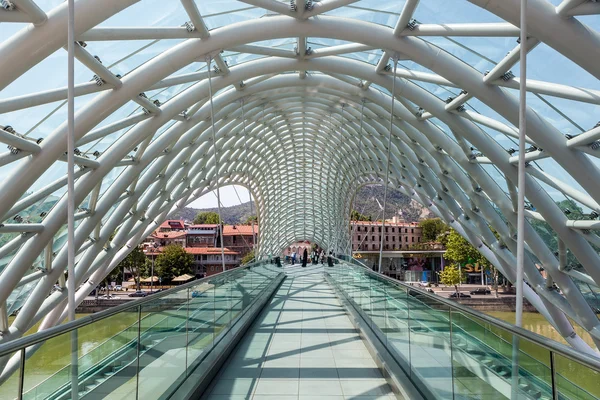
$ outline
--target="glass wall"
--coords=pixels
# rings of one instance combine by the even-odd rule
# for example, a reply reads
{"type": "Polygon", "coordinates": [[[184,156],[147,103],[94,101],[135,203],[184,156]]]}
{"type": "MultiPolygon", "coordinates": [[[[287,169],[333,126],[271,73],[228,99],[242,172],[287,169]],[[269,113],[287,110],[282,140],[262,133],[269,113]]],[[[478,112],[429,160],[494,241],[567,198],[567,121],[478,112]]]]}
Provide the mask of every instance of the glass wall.
{"type": "Polygon", "coordinates": [[[600,399],[600,362],[588,356],[580,355],[568,347],[464,307],[456,306],[449,301],[378,274],[352,260],[337,262],[333,268],[326,269],[331,282],[359,313],[405,373],[426,398],[447,399],[461,398],[566,399],[600,399]]]}

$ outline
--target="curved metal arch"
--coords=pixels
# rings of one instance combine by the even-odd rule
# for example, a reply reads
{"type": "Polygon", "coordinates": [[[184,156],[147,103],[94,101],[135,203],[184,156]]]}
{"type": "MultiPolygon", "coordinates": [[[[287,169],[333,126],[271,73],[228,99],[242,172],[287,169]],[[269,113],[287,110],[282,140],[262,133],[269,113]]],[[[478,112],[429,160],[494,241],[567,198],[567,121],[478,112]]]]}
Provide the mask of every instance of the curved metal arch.
{"type": "MultiPolygon", "coordinates": [[[[510,180],[514,180],[514,168],[501,148],[489,140],[489,136],[476,125],[459,115],[449,113],[438,99],[413,87],[408,83],[402,81],[402,96],[425,108],[455,131],[454,141],[437,131],[429,122],[420,120],[413,115],[412,104],[405,102],[406,109],[401,110],[404,119],[394,121],[394,142],[392,153],[395,167],[391,179],[401,179],[405,185],[414,189],[411,195],[420,200],[423,204],[427,203],[473,243],[478,245],[490,245],[486,253],[506,269],[512,254],[506,249],[500,248],[500,242],[491,233],[488,224],[499,230],[502,240],[506,241],[510,251],[514,243],[510,235],[510,231],[489,203],[494,192],[500,196],[497,203],[509,221],[509,226],[514,223],[514,211],[505,195],[485,173],[481,166],[472,162],[461,141],[467,140],[477,146],[510,180]],[[476,191],[476,184],[482,187],[489,197],[484,197],[476,191]],[[474,203],[479,211],[472,209],[474,203]]],[[[193,188],[185,183],[193,168],[203,170],[205,178],[211,177],[207,184],[221,184],[235,175],[237,167],[247,166],[252,172],[248,182],[266,197],[259,201],[267,226],[271,224],[269,217],[278,201],[282,200],[281,189],[275,195],[269,195],[274,191],[262,190],[293,173],[293,164],[287,164],[279,172],[279,178],[272,172],[272,164],[264,153],[252,154],[252,164],[235,160],[235,156],[242,154],[234,135],[226,142],[231,126],[225,119],[216,122],[224,132],[217,142],[223,141],[223,147],[232,146],[219,154],[230,163],[219,166],[219,172],[214,169],[215,160],[210,157],[196,162],[191,166],[175,164],[173,160],[185,159],[186,164],[188,160],[202,156],[200,148],[186,156],[167,158],[174,149],[187,149],[178,138],[185,138],[202,141],[202,133],[198,127],[197,135],[185,136],[189,130],[181,128],[181,133],[157,136],[144,162],[160,158],[166,172],[156,166],[156,176],[165,175],[152,188],[142,193],[136,193],[145,208],[150,208],[153,215],[164,216],[169,205],[177,201],[169,197],[167,188],[175,191],[179,201],[190,196],[193,188]],[[170,149],[165,155],[158,155],[160,147],[165,144],[163,150],[170,149]],[[153,202],[153,193],[160,195],[153,202]],[[169,140],[177,142],[172,148],[169,140]]],[[[368,37],[365,41],[374,41],[379,38],[387,49],[390,42],[397,41],[389,49],[396,50],[400,49],[417,61],[483,100],[501,115],[514,115],[516,103],[498,87],[483,87],[477,76],[463,64],[447,55],[437,54],[428,46],[413,38],[395,39],[388,28],[374,27],[370,24],[339,21],[335,18],[323,17],[325,21],[342,28],[340,32],[333,32],[316,19],[308,22],[317,34],[323,33],[324,37],[355,38],[357,33],[349,32],[351,26],[368,27],[369,31],[375,33],[375,38],[368,37]]],[[[326,189],[319,211],[327,211],[327,220],[335,223],[335,229],[339,231],[343,223],[343,212],[349,208],[348,198],[340,198],[340,193],[346,193],[358,178],[352,180],[348,174],[359,176],[362,168],[366,173],[370,166],[374,168],[382,155],[382,144],[374,134],[387,131],[375,118],[364,130],[372,133],[365,150],[368,159],[360,155],[357,168],[351,168],[342,155],[326,168],[326,189]]],[[[98,98],[105,106],[100,105],[95,111],[105,116],[130,94],[136,92],[136,85],[148,84],[173,68],[186,57],[182,53],[183,48],[200,50],[218,43],[232,43],[241,39],[232,36],[245,30],[253,35],[243,38],[262,37],[263,33],[255,32],[247,23],[216,30],[209,40],[199,43],[193,39],[176,48],[174,62],[171,66],[165,59],[153,60],[134,76],[125,78],[122,87],[100,94],[98,98]],[[109,97],[118,99],[114,104],[110,104],[109,97]]],[[[320,70],[330,73],[345,73],[389,88],[389,79],[366,71],[351,62],[342,62],[335,57],[317,60],[292,61],[286,68],[284,61],[273,59],[268,61],[274,68],[258,63],[251,63],[264,69],[258,73],[247,71],[239,75],[234,67],[228,75],[218,79],[227,86],[243,76],[263,76],[287,70],[320,70]]],[[[566,227],[566,219],[534,179],[529,178],[534,188],[528,194],[555,231],[568,242],[574,253],[583,263],[595,282],[600,282],[600,272],[595,268],[598,258],[585,238],[566,227]]],[[[594,188],[591,178],[597,175],[596,169],[585,169],[576,174],[577,169],[592,166],[586,155],[577,150],[568,153],[556,130],[549,129],[550,143],[543,147],[584,186],[597,201],[600,192],[594,188]]],[[[183,102],[178,102],[177,106],[165,105],[159,114],[140,124],[141,128],[120,142],[132,147],[143,142],[172,118],[174,113],[183,109],[183,102]]],[[[26,173],[28,164],[32,165],[23,182],[18,182],[24,187],[35,178],[35,169],[42,171],[44,166],[56,159],[52,153],[59,154],[60,128],[42,147],[42,151],[21,163],[26,173]]],[[[301,121],[293,128],[293,132],[316,132],[313,143],[324,151],[331,150],[326,139],[318,141],[319,135],[318,126],[310,126],[311,120],[319,118],[321,105],[314,104],[314,112],[301,110],[285,112],[281,121],[301,121]]],[[[532,251],[565,288],[573,288],[568,276],[558,269],[557,262],[548,249],[532,229],[528,227],[528,243],[532,251]]],[[[577,307],[571,308],[569,303],[558,301],[558,306],[592,332],[598,321],[593,317],[583,298],[574,293],[567,293],[567,299],[577,307]]],[[[82,201],[93,188],[92,183],[101,182],[107,171],[108,160],[120,160],[117,156],[102,158],[99,168],[87,173],[78,183],[78,196],[82,201]]],[[[528,278],[543,299],[556,299],[558,295],[547,292],[534,265],[530,263],[528,267],[528,278]]],[[[50,238],[61,226],[61,210],[60,206],[44,224],[44,229],[49,231],[37,235],[36,239],[50,238]]],[[[277,17],[274,35],[295,35],[298,23],[277,17]]],[[[345,95],[340,97],[364,97],[362,90],[346,83],[342,86],[329,82],[330,87],[340,88],[345,95]]],[[[273,143],[279,142],[280,148],[290,142],[290,135],[283,135],[283,122],[272,133],[273,143]]],[[[531,121],[537,136],[531,135],[534,140],[541,139],[548,124],[540,118],[531,121]]],[[[127,196],[119,206],[120,212],[108,218],[113,222],[117,214],[137,207],[136,200],[127,196]]],[[[368,95],[385,111],[388,103],[384,94],[367,91],[368,95]]],[[[273,229],[265,234],[274,243],[286,236],[273,229]]],[[[340,132],[351,137],[358,133],[351,121],[340,132]]],[[[77,134],[85,134],[89,128],[95,126],[92,120],[84,119],[83,129],[77,134]]],[[[61,15],[49,15],[50,25],[60,22],[61,15]]],[[[26,33],[20,36],[28,45],[32,45],[32,36],[26,33]]],[[[25,67],[36,60],[28,55],[21,63],[25,67]]],[[[556,322],[560,318],[551,306],[547,305],[548,311],[555,314],[551,318],[556,322]]],[[[82,7],[93,7],[93,0],[81,0],[82,7]]],[[[37,248],[29,240],[21,251],[37,248]]],[[[116,187],[108,194],[119,197],[123,194],[116,187]]],[[[137,223],[138,229],[131,240],[143,232],[137,223]]],[[[0,54],[14,50],[0,47],[0,54]]],[[[11,208],[14,203],[0,203],[0,210],[4,204],[11,208]]],[[[349,151],[353,148],[342,143],[342,147],[349,151]]],[[[195,93],[201,96],[200,83],[195,93]]],[[[92,109],[85,109],[82,114],[90,114],[92,109]]],[[[45,47],[38,45],[42,50],[51,48],[52,44],[45,47]]],[[[296,204],[286,203],[287,210],[296,204]]],[[[277,154],[277,148],[270,148],[273,154],[277,154]]],[[[379,172],[374,169],[371,175],[377,176],[379,172]]],[[[253,21],[253,27],[263,25],[253,21]]],[[[583,38],[593,44],[593,38],[583,38]]],[[[135,178],[135,172],[129,172],[129,176],[135,178]]],[[[153,174],[143,174],[145,180],[153,174]]],[[[109,7],[118,6],[113,3],[107,3],[109,7]]],[[[598,68],[583,60],[591,68],[598,68]]],[[[11,271],[18,271],[13,263],[11,271]]],[[[560,29],[565,29],[565,23],[561,23],[560,29]]],[[[136,171],[133,165],[127,171],[136,171]]],[[[101,208],[98,213],[111,209],[101,208]]],[[[562,334],[569,330],[563,326],[562,334]]],[[[191,99],[191,91],[185,94],[191,99]]],[[[98,33],[90,32],[92,38],[98,33]]],[[[205,141],[201,146],[209,147],[205,141]]],[[[106,200],[101,207],[108,206],[106,200]]],[[[24,256],[19,261],[27,261],[24,256]]],[[[309,80],[318,77],[308,76],[309,80]]],[[[336,241],[341,242],[338,234],[336,241]]],[[[198,120],[187,125],[194,125],[198,120]]]]}

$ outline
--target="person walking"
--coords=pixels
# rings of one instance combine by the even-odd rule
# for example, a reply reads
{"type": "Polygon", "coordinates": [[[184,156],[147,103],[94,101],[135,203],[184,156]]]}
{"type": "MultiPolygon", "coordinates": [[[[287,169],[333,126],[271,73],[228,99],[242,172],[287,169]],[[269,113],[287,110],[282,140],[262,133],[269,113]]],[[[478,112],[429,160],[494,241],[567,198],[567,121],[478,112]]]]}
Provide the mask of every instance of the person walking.
{"type": "Polygon", "coordinates": [[[295,265],[296,259],[296,252],[294,251],[291,256],[291,261],[292,265],[295,265]]]}
{"type": "Polygon", "coordinates": [[[320,257],[321,265],[325,264],[324,263],[325,255],[323,248],[320,253],[320,257]]]}
{"type": "Polygon", "coordinates": [[[304,248],[302,259],[302,266],[304,269],[307,265],[308,255],[307,249],[305,248],[304,248]]]}

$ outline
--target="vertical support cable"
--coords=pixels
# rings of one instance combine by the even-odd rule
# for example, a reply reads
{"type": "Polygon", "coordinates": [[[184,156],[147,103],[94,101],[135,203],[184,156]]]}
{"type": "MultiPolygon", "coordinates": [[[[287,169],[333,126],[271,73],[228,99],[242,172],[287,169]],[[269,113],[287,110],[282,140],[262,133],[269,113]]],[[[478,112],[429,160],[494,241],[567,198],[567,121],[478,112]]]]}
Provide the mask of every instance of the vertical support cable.
{"type": "Polygon", "coordinates": [[[527,40],[526,14],[527,0],[521,0],[521,12],[520,19],[521,35],[520,58],[520,89],[519,97],[520,101],[519,108],[519,146],[518,169],[518,183],[517,238],[517,272],[516,325],[522,327],[523,289],[524,265],[524,229],[525,219],[524,215],[525,185],[525,176],[526,116],[526,66],[527,48],[526,44],[527,40]]]}
{"type": "MultiPolygon", "coordinates": [[[[353,257],[354,250],[353,247],[353,238],[355,233],[356,223],[352,227],[352,212],[354,211],[354,207],[356,198],[356,193],[353,198],[352,205],[350,212],[351,233],[349,243],[350,241],[350,253],[349,253],[351,260],[353,257]]],[[[363,127],[364,113],[365,99],[362,99],[360,122],[359,139],[359,144],[361,148],[361,153],[364,148],[362,140],[363,134],[363,127]]],[[[357,173],[357,182],[360,175],[360,166],[357,173]]]]}
{"type": "Polygon", "coordinates": [[[220,198],[219,175],[219,163],[216,144],[216,136],[214,122],[214,110],[212,86],[212,76],[211,71],[212,57],[208,56],[206,61],[207,65],[208,74],[210,109],[211,125],[213,144],[213,153],[215,160],[215,170],[216,188],[219,223],[219,229],[221,249],[222,264],[223,272],[226,271],[224,255],[223,228],[223,222],[221,216],[221,202],[220,198]]]}
{"type": "MultiPolygon", "coordinates": [[[[248,139],[246,129],[246,124],[244,106],[244,99],[241,99],[241,106],[243,127],[244,139],[244,151],[246,160],[245,169],[249,180],[248,168],[249,170],[248,157],[248,139]]],[[[255,220],[251,219],[252,234],[253,239],[252,246],[252,251],[254,254],[255,261],[257,260],[256,249],[256,238],[254,225],[254,221],[255,220]]],[[[248,194],[250,202],[250,210],[251,218],[253,217],[253,202],[252,195],[250,189],[250,181],[248,187],[248,194]]],[[[264,107],[263,109],[263,119],[264,117],[264,107]]]]}
{"type": "MultiPolygon", "coordinates": [[[[340,238],[341,234],[343,231],[343,226],[339,225],[340,223],[339,221],[336,229],[335,250],[336,256],[338,256],[341,249],[342,238],[340,238]]],[[[344,134],[342,132],[346,125],[345,107],[346,105],[344,102],[342,105],[341,119],[340,130],[340,149],[343,141],[342,135],[344,134]]],[[[336,174],[337,177],[337,171],[336,174]]],[[[337,182],[336,185],[337,188],[337,182]]]]}
{"type": "Polygon", "coordinates": [[[393,124],[395,100],[396,74],[398,57],[394,54],[393,61],[394,61],[393,78],[391,98],[390,126],[388,135],[387,156],[386,170],[385,172],[384,191],[382,225],[380,240],[380,246],[378,268],[378,272],[382,274],[382,255],[385,230],[385,226],[387,195],[389,176],[391,145],[391,137],[393,128],[393,124]]]}
{"type": "MultiPolygon", "coordinates": [[[[74,270],[75,256],[75,222],[74,215],[75,211],[74,164],[75,137],[74,116],[74,68],[75,34],[74,30],[75,12],[75,0],[68,0],[68,33],[67,37],[68,57],[68,105],[67,110],[68,130],[67,134],[68,182],[67,201],[68,215],[67,228],[68,234],[67,247],[68,263],[67,267],[68,273],[68,285],[67,289],[68,297],[68,317],[69,321],[75,321],[75,274],[74,270]]],[[[73,329],[70,336],[71,344],[71,399],[77,399],[79,394],[78,385],[78,359],[77,355],[78,349],[77,330],[73,329]]]]}
{"type": "MultiPolygon", "coordinates": [[[[524,214],[525,188],[525,148],[526,144],[525,140],[526,136],[526,99],[527,37],[527,0],[521,0],[520,19],[520,73],[519,96],[519,145],[518,168],[518,188],[517,211],[517,266],[516,289],[516,312],[515,325],[522,328],[523,302],[524,256],[525,249],[524,245],[525,237],[524,239],[525,218],[524,214]]],[[[518,390],[519,376],[519,340],[516,336],[513,338],[512,371],[512,389],[511,397],[516,400],[519,396],[518,390]]]]}

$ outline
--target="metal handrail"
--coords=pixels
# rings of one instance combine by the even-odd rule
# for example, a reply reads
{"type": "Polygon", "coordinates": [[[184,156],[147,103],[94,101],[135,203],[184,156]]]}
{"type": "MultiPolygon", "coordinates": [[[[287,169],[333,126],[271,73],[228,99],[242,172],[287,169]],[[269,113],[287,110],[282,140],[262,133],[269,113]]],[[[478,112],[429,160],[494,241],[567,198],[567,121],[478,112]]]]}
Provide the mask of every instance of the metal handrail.
{"type": "Polygon", "coordinates": [[[339,261],[364,268],[368,273],[386,281],[394,285],[418,292],[419,294],[436,301],[453,309],[477,318],[509,332],[514,335],[521,337],[538,345],[548,350],[575,361],[600,372],[600,357],[594,357],[588,354],[578,352],[570,347],[543,336],[488,315],[476,311],[470,308],[437,295],[428,292],[420,288],[412,286],[384,275],[376,272],[356,259],[352,259],[353,262],[333,257],[339,261]]]}
{"type": "Polygon", "coordinates": [[[263,260],[234,269],[218,273],[209,277],[201,278],[167,290],[149,295],[143,298],[131,301],[125,304],[115,306],[105,310],[56,326],[47,329],[0,345],[0,357],[12,354],[20,350],[61,335],[65,333],[107,318],[127,310],[132,309],[197,285],[202,283],[206,283],[217,278],[238,273],[243,270],[247,270],[260,264],[268,265],[268,262],[263,260]]]}

